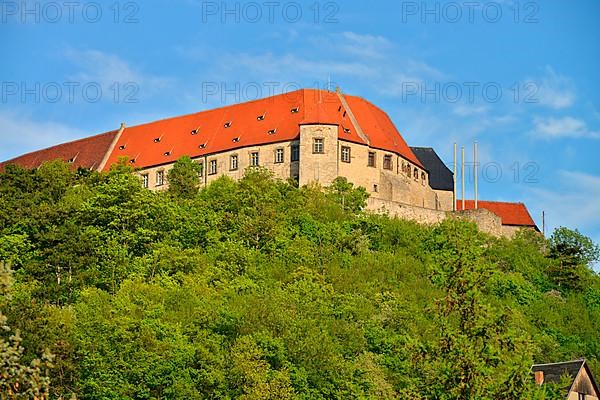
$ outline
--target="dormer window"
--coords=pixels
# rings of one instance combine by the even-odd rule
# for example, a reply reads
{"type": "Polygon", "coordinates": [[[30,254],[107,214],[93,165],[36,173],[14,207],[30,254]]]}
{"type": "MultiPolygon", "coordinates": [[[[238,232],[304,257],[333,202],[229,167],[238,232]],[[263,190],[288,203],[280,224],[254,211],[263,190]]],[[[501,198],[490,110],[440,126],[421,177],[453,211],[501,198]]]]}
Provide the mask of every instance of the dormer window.
{"type": "Polygon", "coordinates": [[[240,137],[235,137],[237,138],[233,138],[232,141],[234,143],[238,143],[240,141],[240,137]]]}
{"type": "Polygon", "coordinates": [[[269,135],[272,135],[276,133],[277,131],[277,129],[272,129],[267,132],[269,135]]]}
{"type": "Polygon", "coordinates": [[[232,123],[233,122],[229,121],[224,124],[224,128],[230,128],[232,124],[232,123]]]}
{"type": "Polygon", "coordinates": [[[168,151],[164,153],[164,156],[170,156],[171,155],[171,151],[168,151]]]}
{"type": "Polygon", "coordinates": [[[199,132],[199,128],[197,128],[191,131],[191,135],[197,135],[199,132]]]}
{"type": "Polygon", "coordinates": [[[294,114],[299,112],[299,107],[296,107],[291,109],[291,113],[294,114]]]}
{"type": "Polygon", "coordinates": [[[158,137],[153,140],[155,144],[156,143],[160,143],[161,141],[161,137],[158,137]]]}
{"type": "Polygon", "coordinates": [[[257,121],[261,121],[265,120],[266,114],[267,113],[260,115],[257,117],[257,121]]]}
{"type": "Polygon", "coordinates": [[[137,161],[135,159],[131,159],[129,162],[132,164],[133,164],[137,161]]]}
{"type": "Polygon", "coordinates": [[[206,148],[207,144],[208,143],[204,143],[202,144],[201,145],[200,143],[199,148],[202,149],[206,148]]]}
{"type": "Polygon", "coordinates": [[[121,145],[120,147],[119,145],[119,150],[125,150],[126,146],[127,145],[121,145]]]}
{"type": "Polygon", "coordinates": [[[70,164],[73,164],[75,161],[76,157],[74,157],[68,160],[69,165],[70,164]]]}
{"type": "Polygon", "coordinates": [[[343,128],[343,131],[348,134],[352,132],[351,131],[349,128],[343,128]]]}

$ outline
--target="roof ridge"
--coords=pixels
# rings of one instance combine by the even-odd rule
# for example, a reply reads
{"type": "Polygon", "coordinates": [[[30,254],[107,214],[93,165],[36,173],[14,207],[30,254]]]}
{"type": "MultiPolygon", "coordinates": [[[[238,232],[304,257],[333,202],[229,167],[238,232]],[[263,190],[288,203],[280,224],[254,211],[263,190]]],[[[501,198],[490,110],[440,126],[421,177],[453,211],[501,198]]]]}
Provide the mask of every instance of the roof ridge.
{"type": "Polygon", "coordinates": [[[587,360],[584,358],[575,360],[568,361],[564,361],[551,363],[533,364],[532,367],[541,366],[546,366],[563,364],[576,363],[580,362],[581,364],[586,363],[587,360]]]}

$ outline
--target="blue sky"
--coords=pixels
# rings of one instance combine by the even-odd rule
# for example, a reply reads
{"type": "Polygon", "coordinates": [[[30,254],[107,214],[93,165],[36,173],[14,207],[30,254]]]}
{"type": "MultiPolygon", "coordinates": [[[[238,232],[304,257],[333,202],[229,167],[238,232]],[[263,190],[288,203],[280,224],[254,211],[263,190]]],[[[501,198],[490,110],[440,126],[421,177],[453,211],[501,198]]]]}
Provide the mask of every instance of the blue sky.
{"type": "MultiPolygon", "coordinates": [[[[524,201],[541,227],[541,211],[546,211],[548,231],[559,225],[577,228],[600,243],[600,76],[600,2],[595,0],[570,2],[556,0],[518,3],[506,0],[472,2],[310,1],[209,2],[190,0],[127,2],[28,2],[0,1],[1,90],[0,95],[0,159],[7,159],[28,151],[117,128],[122,121],[130,125],[234,103],[301,87],[339,85],[344,92],[364,97],[387,111],[410,145],[433,146],[448,164],[452,163],[452,142],[466,147],[467,161],[472,161],[472,142],[479,142],[481,170],[480,199],[524,201]]],[[[467,185],[467,197],[472,197],[472,184],[467,185]]]]}

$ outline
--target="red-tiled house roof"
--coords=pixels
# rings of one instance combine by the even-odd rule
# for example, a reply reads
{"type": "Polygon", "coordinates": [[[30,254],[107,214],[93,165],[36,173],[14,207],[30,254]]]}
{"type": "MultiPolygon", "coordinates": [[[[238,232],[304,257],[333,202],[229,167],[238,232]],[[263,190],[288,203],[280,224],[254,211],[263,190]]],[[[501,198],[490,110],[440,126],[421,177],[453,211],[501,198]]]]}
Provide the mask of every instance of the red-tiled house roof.
{"type": "Polygon", "coordinates": [[[338,126],[338,139],[361,144],[368,144],[372,147],[395,153],[423,168],[386,113],[361,97],[345,96],[340,93],[310,89],[304,89],[267,98],[148,123],[123,129],[120,133],[116,131],[56,146],[21,156],[5,163],[13,163],[30,168],[37,167],[44,161],[56,159],[71,160],[76,167],[108,169],[122,157],[127,157],[136,167],[143,168],[172,163],[182,156],[187,155],[193,158],[249,146],[295,140],[299,139],[301,124],[328,124],[338,126]]]}
{"type": "MultiPolygon", "coordinates": [[[[253,101],[130,127],[124,130],[109,157],[105,169],[125,156],[134,161],[134,165],[142,168],[171,163],[184,155],[195,157],[251,146],[299,139],[301,124],[330,124],[338,126],[338,135],[340,139],[361,144],[367,143],[353,123],[338,93],[308,89],[293,92],[253,101]]],[[[408,146],[385,112],[363,99],[352,96],[344,96],[371,146],[396,153],[417,165],[423,167],[408,146]]]]}
{"type": "MultiPolygon", "coordinates": [[[[478,207],[486,209],[501,217],[502,225],[535,227],[534,228],[538,229],[534,221],[530,215],[524,203],[496,202],[498,201],[478,201],[478,207]]],[[[465,200],[465,210],[470,210],[475,208],[474,200],[465,200]]],[[[457,210],[462,211],[462,200],[457,200],[457,210]]]]}
{"type": "Polygon", "coordinates": [[[16,164],[26,168],[36,168],[46,161],[50,161],[59,159],[72,164],[74,168],[78,168],[95,169],[99,167],[103,159],[109,150],[118,132],[119,131],[112,131],[106,133],[62,144],[45,149],[29,153],[7,161],[0,163],[0,170],[3,170],[6,165],[12,164],[16,164]]]}

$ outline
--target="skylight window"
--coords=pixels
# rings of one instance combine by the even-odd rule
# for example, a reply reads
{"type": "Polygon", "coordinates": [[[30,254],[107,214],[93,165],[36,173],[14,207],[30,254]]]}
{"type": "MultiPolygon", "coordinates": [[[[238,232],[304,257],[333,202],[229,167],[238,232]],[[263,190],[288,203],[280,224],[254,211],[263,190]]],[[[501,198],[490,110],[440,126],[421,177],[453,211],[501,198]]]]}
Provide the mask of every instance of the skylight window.
{"type": "Polygon", "coordinates": [[[291,113],[298,113],[299,111],[299,107],[296,107],[291,109],[291,113]]]}
{"type": "Polygon", "coordinates": [[[230,128],[232,124],[232,123],[233,122],[229,121],[224,124],[224,128],[230,128]]]}

